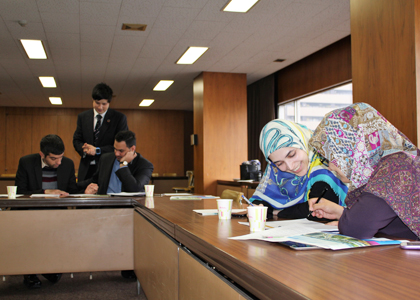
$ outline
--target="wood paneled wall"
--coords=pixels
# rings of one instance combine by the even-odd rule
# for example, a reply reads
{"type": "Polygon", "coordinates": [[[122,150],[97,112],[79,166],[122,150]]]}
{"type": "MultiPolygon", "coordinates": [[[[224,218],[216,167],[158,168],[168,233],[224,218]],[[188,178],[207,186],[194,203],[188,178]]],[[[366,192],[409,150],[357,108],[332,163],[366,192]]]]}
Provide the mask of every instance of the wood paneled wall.
{"type": "Polygon", "coordinates": [[[280,103],[320,91],[343,82],[351,80],[352,76],[351,61],[351,42],[350,35],[293,64],[277,72],[277,85],[278,103],[280,103]]]}
{"type": "Polygon", "coordinates": [[[418,122],[420,70],[419,71],[420,44],[415,41],[420,41],[420,2],[416,0],[351,0],[351,12],[352,52],[353,96],[354,102],[366,102],[372,105],[400,130],[414,143],[418,144],[418,122]]]}
{"type": "Polygon", "coordinates": [[[203,72],[194,81],[194,133],[198,135],[198,144],[194,150],[195,184],[196,193],[216,194],[218,179],[227,179],[240,178],[240,164],[247,159],[247,97],[246,74],[203,72]]]}
{"type": "MultiPolygon", "coordinates": [[[[16,172],[20,156],[39,152],[39,144],[42,137],[51,133],[59,135],[63,139],[66,148],[65,155],[73,160],[77,169],[81,158],[74,149],[72,142],[73,134],[76,128],[77,115],[86,109],[46,108],[33,108],[1,107],[0,112],[0,131],[2,138],[0,142],[0,174],[12,174],[16,172]]],[[[137,151],[154,164],[155,171],[161,175],[165,173],[176,173],[180,175],[185,175],[186,167],[192,167],[193,161],[191,150],[185,151],[186,140],[192,131],[192,112],[188,111],[135,110],[118,110],[127,115],[129,129],[136,133],[137,141],[137,151]],[[185,128],[187,124],[191,128],[185,128]]]]}

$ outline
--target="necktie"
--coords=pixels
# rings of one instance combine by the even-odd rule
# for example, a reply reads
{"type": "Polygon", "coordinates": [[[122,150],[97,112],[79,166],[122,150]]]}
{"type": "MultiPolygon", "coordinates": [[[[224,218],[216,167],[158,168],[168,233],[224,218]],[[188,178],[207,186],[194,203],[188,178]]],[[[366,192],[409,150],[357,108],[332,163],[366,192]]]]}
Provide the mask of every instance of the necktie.
{"type": "Polygon", "coordinates": [[[96,115],[97,120],[94,131],[94,140],[95,146],[98,139],[99,131],[99,130],[101,126],[101,122],[102,116],[98,114],[97,117],[96,115]]]}

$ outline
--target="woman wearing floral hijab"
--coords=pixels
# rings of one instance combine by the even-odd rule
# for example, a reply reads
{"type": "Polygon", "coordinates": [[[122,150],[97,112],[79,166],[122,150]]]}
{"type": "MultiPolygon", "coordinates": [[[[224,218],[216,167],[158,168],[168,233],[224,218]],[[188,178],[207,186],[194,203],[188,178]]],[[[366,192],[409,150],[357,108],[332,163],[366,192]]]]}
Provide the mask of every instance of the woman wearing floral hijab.
{"type": "Polygon", "coordinates": [[[345,108],[333,111],[326,115],[315,131],[309,143],[324,157],[329,161],[330,170],[337,172],[343,182],[349,182],[350,186],[346,201],[347,209],[321,200],[317,205],[313,199],[310,200],[310,208],[314,211],[313,215],[330,219],[339,219],[339,227],[340,233],[358,238],[370,238],[377,233],[381,233],[402,238],[418,239],[420,235],[420,162],[417,149],[408,138],[390,123],[377,111],[369,105],[364,103],[357,103],[345,108]]]}
{"type": "Polygon", "coordinates": [[[250,200],[255,204],[262,204],[269,207],[268,217],[271,217],[272,210],[282,210],[278,213],[278,217],[291,218],[306,218],[309,213],[308,199],[312,197],[319,197],[327,186],[328,190],[322,197],[344,206],[347,188],[333,173],[329,171],[320,158],[320,156],[313,151],[308,149],[308,141],[312,135],[312,131],[302,125],[284,120],[277,119],[271,121],[265,125],[260,135],[260,148],[264,155],[268,164],[263,177],[254,194],[250,200]]]}

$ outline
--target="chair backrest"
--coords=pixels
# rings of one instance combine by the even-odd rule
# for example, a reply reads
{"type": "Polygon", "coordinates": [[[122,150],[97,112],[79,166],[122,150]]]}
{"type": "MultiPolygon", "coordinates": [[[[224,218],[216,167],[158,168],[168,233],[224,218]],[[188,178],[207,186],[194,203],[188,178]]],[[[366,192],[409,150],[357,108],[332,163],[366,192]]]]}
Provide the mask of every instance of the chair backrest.
{"type": "Polygon", "coordinates": [[[240,196],[244,195],[244,193],[237,191],[226,189],[224,189],[220,197],[222,199],[233,199],[233,202],[232,207],[237,208],[242,208],[242,197],[240,196]]]}
{"type": "Polygon", "coordinates": [[[186,174],[188,178],[188,187],[190,188],[194,187],[194,172],[192,171],[187,171],[186,174]]]}

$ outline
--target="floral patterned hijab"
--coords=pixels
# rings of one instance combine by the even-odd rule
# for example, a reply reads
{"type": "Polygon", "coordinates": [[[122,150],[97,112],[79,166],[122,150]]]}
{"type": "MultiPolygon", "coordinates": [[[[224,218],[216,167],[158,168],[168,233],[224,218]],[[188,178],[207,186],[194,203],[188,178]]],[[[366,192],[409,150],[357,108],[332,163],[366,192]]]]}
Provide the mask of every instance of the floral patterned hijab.
{"type": "Polygon", "coordinates": [[[355,204],[362,193],[367,192],[381,198],[387,203],[410,230],[420,238],[420,159],[416,146],[402,133],[389,122],[377,111],[369,105],[364,103],[357,103],[345,108],[333,111],[326,115],[315,131],[309,143],[323,156],[340,168],[351,181],[350,191],[345,200],[347,207],[350,208],[355,204]]]}
{"type": "Polygon", "coordinates": [[[362,186],[367,183],[380,159],[395,152],[404,151],[413,155],[417,155],[417,148],[409,139],[382,116],[379,112],[369,105],[365,103],[356,103],[345,108],[335,110],[327,114],[316,129],[309,143],[312,146],[324,157],[339,168],[351,182],[349,191],[362,186]]]}

